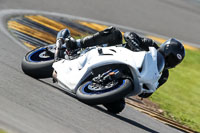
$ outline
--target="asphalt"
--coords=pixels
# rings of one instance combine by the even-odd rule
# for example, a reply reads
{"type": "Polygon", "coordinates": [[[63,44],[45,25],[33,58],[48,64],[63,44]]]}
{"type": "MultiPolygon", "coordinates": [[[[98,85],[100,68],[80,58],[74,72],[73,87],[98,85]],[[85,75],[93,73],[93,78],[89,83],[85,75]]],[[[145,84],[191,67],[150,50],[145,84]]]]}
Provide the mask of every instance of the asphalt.
{"type": "MultiPolygon", "coordinates": [[[[128,106],[125,109],[120,115],[112,115],[106,112],[104,108],[100,106],[94,107],[89,106],[80,102],[73,97],[59,90],[57,86],[53,85],[50,79],[40,81],[27,76],[21,71],[21,60],[27,51],[28,50],[17,44],[20,44],[7,36],[6,31],[1,29],[0,34],[0,117],[0,127],[10,132],[19,133],[56,133],[72,132],[75,133],[108,133],[113,132],[117,133],[126,132],[124,133],[133,132],[141,133],[148,132],[179,132],[179,131],[161,123],[160,122],[141,113],[128,106]]],[[[9,9],[19,9],[40,10],[50,12],[66,13],[71,15],[85,17],[126,26],[170,37],[174,37],[189,42],[198,44],[200,31],[199,25],[200,19],[199,13],[200,13],[199,3],[186,0],[179,0],[175,1],[171,0],[165,0],[161,1],[157,0],[134,0],[111,0],[107,1],[81,0],[58,0],[54,1],[44,0],[0,0],[0,10],[9,9]]]]}

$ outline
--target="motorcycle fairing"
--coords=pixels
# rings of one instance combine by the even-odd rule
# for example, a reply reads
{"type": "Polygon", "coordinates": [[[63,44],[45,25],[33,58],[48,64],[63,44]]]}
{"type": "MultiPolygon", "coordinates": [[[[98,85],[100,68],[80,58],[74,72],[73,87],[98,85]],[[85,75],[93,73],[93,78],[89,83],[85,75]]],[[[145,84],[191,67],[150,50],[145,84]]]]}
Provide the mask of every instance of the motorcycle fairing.
{"type": "Polygon", "coordinates": [[[157,75],[156,71],[157,67],[156,60],[156,52],[155,48],[151,50],[148,52],[143,51],[139,52],[134,52],[128,49],[121,47],[117,47],[113,46],[111,47],[101,47],[93,49],[76,59],[72,60],[66,60],[64,59],[54,63],[53,66],[54,70],[57,72],[57,76],[58,82],[60,85],[64,87],[64,89],[69,90],[75,93],[78,88],[82,83],[91,73],[93,69],[102,66],[110,64],[123,64],[128,65],[130,69],[132,72],[134,79],[134,90],[132,93],[132,95],[140,93],[143,91],[142,86],[142,85],[146,80],[150,88],[150,89],[156,86],[156,84],[151,85],[150,82],[151,79],[149,77],[155,74],[154,78],[152,79],[156,79],[157,75]],[[142,66],[142,71],[140,74],[139,70],[142,66]],[[148,74],[149,69],[153,72],[148,74]],[[141,83],[140,86],[138,81],[138,79],[139,81],[140,79],[141,83]],[[151,66],[152,61],[155,62],[151,66]],[[150,68],[146,67],[150,64],[150,68]]]}
{"type": "Polygon", "coordinates": [[[150,47],[149,50],[150,51],[146,53],[142,67],[142,70],[140,74],[139,80],[141,87],[142,88],[141,93],[145,92],[148,93],[152,93],[157,90],[156,89],[158,85],[158,80],[160,79],[161,75],[161,73],[159,73],[157,65],[157,51],[154,47],[150,47]],[[144,83],[148,88],[143,88],[144,83]]]}

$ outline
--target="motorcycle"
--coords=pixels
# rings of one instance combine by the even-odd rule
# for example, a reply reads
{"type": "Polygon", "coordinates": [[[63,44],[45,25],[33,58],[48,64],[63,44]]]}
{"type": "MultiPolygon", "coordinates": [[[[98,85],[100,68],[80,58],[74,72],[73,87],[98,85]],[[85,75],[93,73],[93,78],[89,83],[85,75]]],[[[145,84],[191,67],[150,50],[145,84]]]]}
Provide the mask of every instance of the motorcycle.
{"type": "Polygon", "coordinates": [[[44,46],[35,49],[26,54],[22,62],[22,69],[24,73],[30,76],[38,79],[41,78],[48,78],[52,77],[53,72],[53,81],[57,83],[65,91],[73,94],[81,101],[87,104],[94,105],[102,104],[106,107],[109,112],[116,113],[120,113],[124,109],[125,105],[125,97],[138,95],[144,93],[153,93],[156,89],[158,85],[158,81],[164,68],[165,64],[164,57],[154,48],[150,46],[149,51],[143,51],[135,52],[128,49],[123,46],[109,46],[111,47],[96,46],[83,49],[77,49],[70,53],[64,48],[62,58],[58,61],[54,61],[54,54],[56,50],[56,43],[51,45],[44,46]]]}

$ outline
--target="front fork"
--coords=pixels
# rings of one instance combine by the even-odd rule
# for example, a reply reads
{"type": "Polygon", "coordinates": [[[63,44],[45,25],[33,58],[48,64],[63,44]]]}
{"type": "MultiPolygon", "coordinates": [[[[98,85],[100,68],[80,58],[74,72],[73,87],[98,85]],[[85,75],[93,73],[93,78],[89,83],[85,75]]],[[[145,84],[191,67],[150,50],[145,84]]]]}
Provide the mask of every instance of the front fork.
{"type": "Polygon", "coordinates": [[[93,82],[95,82],[101,84],[106,84],[111,81],[115,80],[120,79],[123,75],[118,69],[114,70],[111,69],[106,72],[100,75],[100,74],[96,77],[93,78],[93,82]]]}

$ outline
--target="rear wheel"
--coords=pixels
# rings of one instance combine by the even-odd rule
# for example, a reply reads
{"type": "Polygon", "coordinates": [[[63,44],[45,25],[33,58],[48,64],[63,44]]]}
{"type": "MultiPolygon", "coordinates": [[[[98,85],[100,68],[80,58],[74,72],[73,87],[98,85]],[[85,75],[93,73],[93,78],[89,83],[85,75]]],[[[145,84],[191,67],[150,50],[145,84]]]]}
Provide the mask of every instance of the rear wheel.
{"type": "Polygon", "coordinates": [[[52,76],[52,74],[53,70],[52,65],[54,61],[54,53],[49,50],[53,50],[55,47],[55,45],[47,45],[49,46],[41,47],[37,48],[33,50],[26,54],[22,62],[21,66],[24,73],[32,77],[37,78],[48,78],[52,76]]]}

